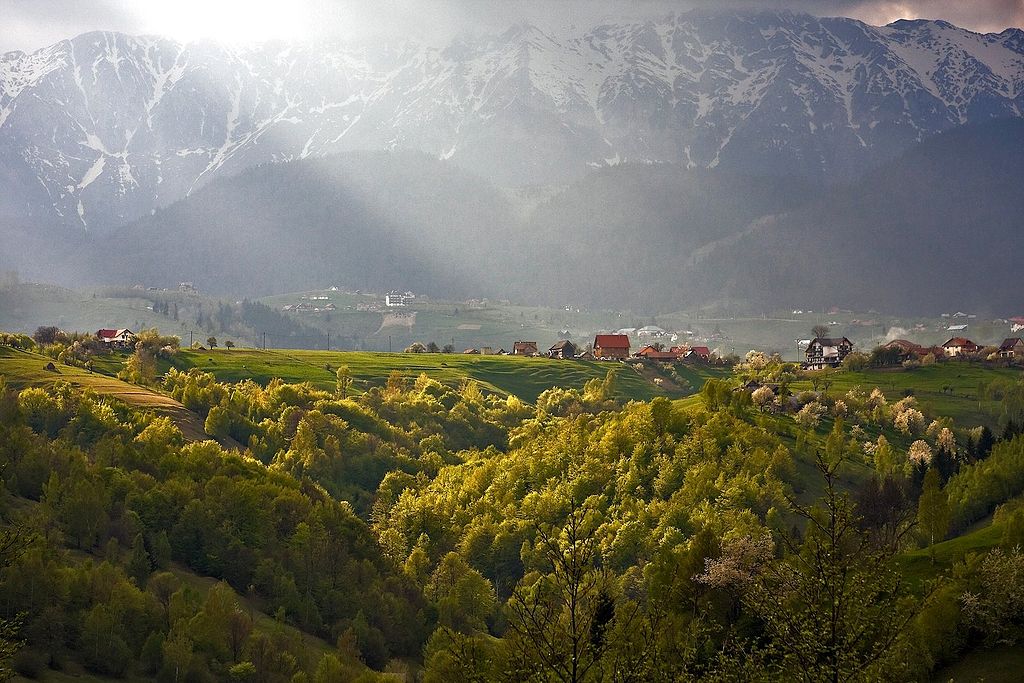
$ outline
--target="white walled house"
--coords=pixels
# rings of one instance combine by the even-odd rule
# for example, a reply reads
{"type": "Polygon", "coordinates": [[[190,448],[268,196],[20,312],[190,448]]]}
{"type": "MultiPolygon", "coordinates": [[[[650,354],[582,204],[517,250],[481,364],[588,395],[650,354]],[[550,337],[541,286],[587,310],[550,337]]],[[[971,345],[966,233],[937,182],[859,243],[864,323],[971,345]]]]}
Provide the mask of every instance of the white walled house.
{"type": "Polygon", "coordinates": [[[828,367],[838,367],[849,353],[853,351],[853,345],[848,338],[816,338],[810,341],[805,352],[805,369],[816,370],[828,367]]]}

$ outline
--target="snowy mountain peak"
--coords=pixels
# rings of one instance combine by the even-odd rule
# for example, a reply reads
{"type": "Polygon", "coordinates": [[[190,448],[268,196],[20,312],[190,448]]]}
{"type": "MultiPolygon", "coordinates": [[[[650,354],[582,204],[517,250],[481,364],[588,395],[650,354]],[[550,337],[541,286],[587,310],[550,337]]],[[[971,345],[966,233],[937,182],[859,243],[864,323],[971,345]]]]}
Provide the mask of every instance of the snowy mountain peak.
{"type": "Polygon", "coordinates": [[[624,161],[665,161],[691,166],[846,180],[941,130],[998,117],[1020,117],[1024,108],[1024,31],[978,34],[941,21],[900,21],[878,28],[853,20],[784,12],[727,13],[697,10],[652,20],[604,23],[584,31],[555,35],[523,22],[493,36],[462,36],[439,48],[411,43],[269,44],[232,49],[207,41],[184,44],[165,39],[104,32],[86,34],[30,54],[15,52],[0,56],[0,173],[7,181],[0,195],[0,215],[22,220],[51,220],[87,229],[107,230],[183,197],[213,179],[260,164],[359,149],[418,149],[462,165],[504,185],[562,182],[597,166],[624,161]]]}

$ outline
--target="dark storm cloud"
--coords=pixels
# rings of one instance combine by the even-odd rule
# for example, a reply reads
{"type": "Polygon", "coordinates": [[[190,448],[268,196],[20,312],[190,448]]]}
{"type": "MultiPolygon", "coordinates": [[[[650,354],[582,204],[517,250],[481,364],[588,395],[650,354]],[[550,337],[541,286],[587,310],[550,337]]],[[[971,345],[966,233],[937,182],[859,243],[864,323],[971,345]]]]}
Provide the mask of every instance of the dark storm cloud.
{"type": "MultiPolygon", "coordinates": [[[[302,12],[309,36],[321,36],[333,34],[385,34],[440,38],[462,31],[495,31],[524,19],[546,28],[586,27],[607,19],[638,18],[697,8],[714,9],[785,9],[825,16],[850,16],[878,25],[900,18],[944,19],[977,31],[999,31],[1008,26],[1024,26],[1024,0],[279,0],[250,0],[240,18],[247,14],[262,14],[272,18],[275,11],[302,12]]],[[[239,0],[216,0],[184,6],[171,0],[0,0],[0,50],[33,49],[91,30],[113,30],[134,33],[174,33],[154,18],[167,15],[169,7],[179,7],[196,26],[206,21],[224,21],[224,13],[209,10],[239,0]]]]}

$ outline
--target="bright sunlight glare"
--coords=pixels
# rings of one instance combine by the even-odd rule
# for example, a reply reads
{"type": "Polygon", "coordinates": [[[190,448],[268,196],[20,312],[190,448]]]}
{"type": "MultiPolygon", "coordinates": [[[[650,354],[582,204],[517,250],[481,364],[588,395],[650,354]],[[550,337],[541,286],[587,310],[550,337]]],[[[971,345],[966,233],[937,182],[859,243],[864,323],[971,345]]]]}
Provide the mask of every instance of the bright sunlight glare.
{"type": "Polygon", "coordinates": [[[306,28],[304,18],[304,3],[300,1],[282,2],[278,0],[176,0],[172,3],[165,0],[135,0],[131,8],[139,17],[147,33],[170,36],[180,40],[214,39],[220,42],[245,43],[279,39],[286,40],[301,38],[306,28]]]}

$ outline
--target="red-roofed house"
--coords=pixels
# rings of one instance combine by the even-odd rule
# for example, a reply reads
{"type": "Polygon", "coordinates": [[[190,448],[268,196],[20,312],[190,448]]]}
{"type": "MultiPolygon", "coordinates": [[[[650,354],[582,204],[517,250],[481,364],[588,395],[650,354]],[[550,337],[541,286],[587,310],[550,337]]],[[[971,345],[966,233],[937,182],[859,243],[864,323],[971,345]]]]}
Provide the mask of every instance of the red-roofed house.
{"type": "Polygon", "coordinates": [[[120,347],[127,347],[135,343],[136,339],[135,335],[128,329],[99,329],[96,334],[97,338],[104,343],[120,347]]]}
{"type": "Polygon", "coordinates": [[[628,336],[623,334],[600,334],[595,337],[593,348],[593,353],[595,358],[600,359],[625,359],[629,357],[629,353],[630,345],[628,336]]]}
{"type": "Polygon", "coordinates": [[[660,350],[651,345],[647,345],[635,354],[636,357],[644,358],[661,362],[673,362],[679,359],[679,355],[672,351],[666,351],[660,350]]]}
{"type": "Polygon", "coordinates": [[[695,346],[690,348],[683,358],[686,359],[698,359],[709,362],[711,354],[710,349],[706,346],[695,346]]]}
{"type": "Polygon", "coordinates": [[[967,338],[960,337],[953,337],[941,345],[947,357],[957,357],[978,352],[979,346],[967,338]]]}

